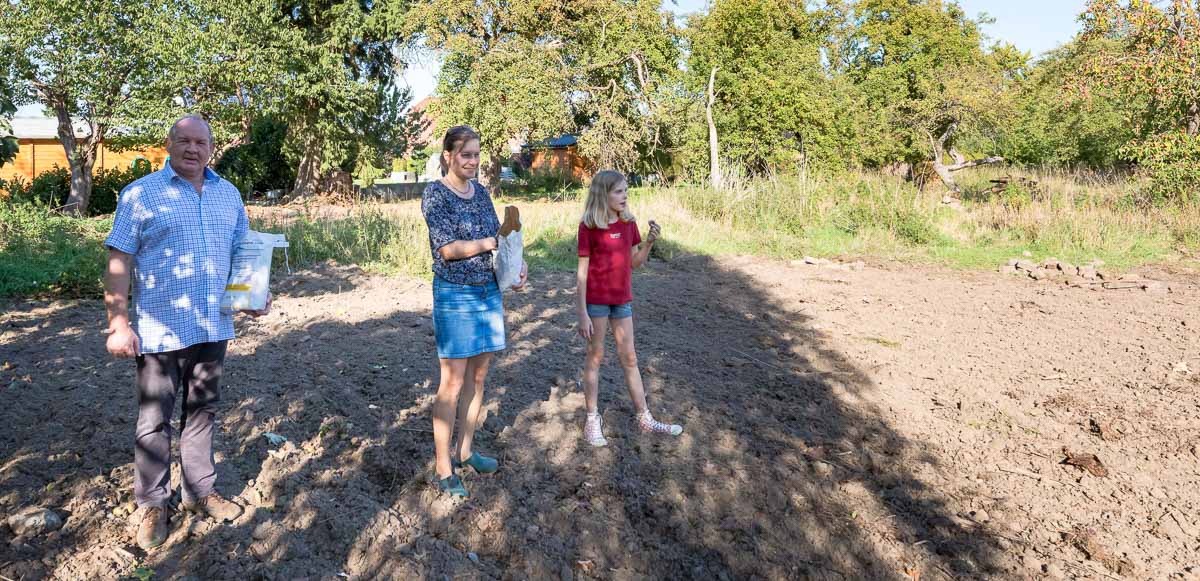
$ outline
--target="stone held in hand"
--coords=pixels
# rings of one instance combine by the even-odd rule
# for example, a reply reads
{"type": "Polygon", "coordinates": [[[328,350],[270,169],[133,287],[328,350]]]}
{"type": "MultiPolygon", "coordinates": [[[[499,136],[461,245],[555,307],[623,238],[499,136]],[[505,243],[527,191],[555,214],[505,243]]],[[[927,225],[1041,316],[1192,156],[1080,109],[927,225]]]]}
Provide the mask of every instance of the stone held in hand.
{"type": "Polygon", "coordinates": [[[507,236],[515,231],[520,231],[522,227],[519,215],[519,209],[515,206],[510,205],[505,208],[505,217],[499,231],[499,236],[507,236]]]}

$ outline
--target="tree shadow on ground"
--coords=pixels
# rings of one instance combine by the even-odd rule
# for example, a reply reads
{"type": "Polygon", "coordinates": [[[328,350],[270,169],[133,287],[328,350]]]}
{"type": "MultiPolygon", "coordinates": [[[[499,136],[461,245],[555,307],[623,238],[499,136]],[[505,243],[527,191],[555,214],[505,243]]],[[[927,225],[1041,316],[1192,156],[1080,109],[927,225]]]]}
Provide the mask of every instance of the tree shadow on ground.
{"type": "MultiPolygon", "coordinates": [[[[651,407],[657,416],[686,424],[684,436],[674,439],[637,433],[611,343],[600,390],[610,445],[594,450],[582,442],[583,399],[576,383],[585,345],[575,335],[573,276],[561,273],[536,274],[530,291],[506,295],[510,346],[494,363],[476,448],[503,460],[499,474],[464,477],[473,497],[455,502],[433,493],[429,407],[437,385],[436,364],[427,308],[396,309],[352,322],[329,317],[284,330],[269,321],[242,330],[253,351],[230,348],[223,391],[218,487],[248,503],[248,514],[227,527],[183,516],[167,546],[146,555],[132,547],[132,524],[102,515],[127,496],[134,407],[130,366],[110,366],[100,338],[71,331],[80,321],[103,317],[98,303],[77,303],[51,314],[35,331],[25,328],[0,359],[46,363],[24,394],[6,388],[7,421],[22,438],[5,436],[0,493],[6,508],[31,505],[69,507],[68,527],[56,539],[32,539],[27,549],[0,547],[0,561],[35,564],[50,551],[87,555],[92,546],[122,547],[164,578],[321,579],[344,573],[355,579],[396,578],[694,578],[698,579],[903,578],[917,570],[929,576],[984,577],[998,574],[999,539],[952,514],[945,495],[930,485],[936,461],[888,424],[866,395],[875,388],[867,371],[829,347],[827,337],[786,300],[728,263],[701,257],[680,257],[635,276],[635,326],[651,407]],[[69,473],[48,460],[26,459],[71,452],[85,458],[69,473]],[[63,369],[62,384],[87,383],[66,393],[45,374],[63,369]],[[52,344],[81,360],[43,357],[52,344]],[[266,442],[266,431],[289,438],[280,447],[266,442]]],[[[61,557],[40,571],[67,571],[61,557]]],[[[26,308],[19,324],[39,318],[26,308]]],[[[409,289],[408,280],[388,283],[409,289]]]]}

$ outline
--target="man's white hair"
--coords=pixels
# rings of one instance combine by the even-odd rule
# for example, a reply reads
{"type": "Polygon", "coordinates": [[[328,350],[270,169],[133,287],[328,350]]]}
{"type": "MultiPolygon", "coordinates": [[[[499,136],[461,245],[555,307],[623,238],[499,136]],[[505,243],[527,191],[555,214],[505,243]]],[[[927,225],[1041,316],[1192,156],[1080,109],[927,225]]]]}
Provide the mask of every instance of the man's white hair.
{"type": "Polygon", "coordinates": [[[187,120],[194,120],[203,123],[208,132],[210,146],[214,140],[210,124],[202,117],[198,115],[187,115],[175,121],[170,128],[168,134],[168,140],[174,142],[176,135],[178,126],[183,122],[187,120]]]}

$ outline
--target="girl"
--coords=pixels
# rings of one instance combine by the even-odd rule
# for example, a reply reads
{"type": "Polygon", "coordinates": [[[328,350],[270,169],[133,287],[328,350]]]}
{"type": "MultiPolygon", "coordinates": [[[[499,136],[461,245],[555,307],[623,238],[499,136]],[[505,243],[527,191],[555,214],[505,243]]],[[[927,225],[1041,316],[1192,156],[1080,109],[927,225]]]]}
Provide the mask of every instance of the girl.
{"type": "MultiPolygon", "coordinates": [[[[430,247],[433,257],[433,318],[440,369],[440,381],[433,409],[433,422],[438,488],[454,496],[470,496],[453,469],[464,464],[479,473],[492,473],[498,469],[498,460],[472,452],[472,442],[483,400],[484,384],[493,353],[505,349],[504,316],[501,295],[493,270],[491,251],[497,249],[500,224],[488,192],[473,179],[479,166],[480,137],[471,127],[459,126],[446,131],[441,155],[442,179],[432,183],[424,190],[421,207],[429,230],[430,247]],[[451,440],[457,423],[458,437],[453,446],[451,440]]],[[[527,278],[527,271],[523,266],[516,289],[523,287],[527,278]]]]}
{"type": "Polygon", "coordinates": [[[632,318],[632,270],[645,262],[659,233],[659,226],[651,220],[647,240],[643,245],[635,220],[627,206],[627,182],[623,175],[606,169],[595,175],[591,182],[578,235],[577,295],[578,299],[579,333],[588,343],[583,380],[587,411],[584,433],[585,440],[593,446],[604,446],[607,442],[603,435],[601,417],[598,411],[598,391],[599,369],[604,356],[604,341],[607,328],[612,327],[627,388],[635,409],[635,418],[642,432],[666,433],[676,437],[683,432],[682,426],[662,423],[654,420],[648,408],[635,351],[632,318]]]}

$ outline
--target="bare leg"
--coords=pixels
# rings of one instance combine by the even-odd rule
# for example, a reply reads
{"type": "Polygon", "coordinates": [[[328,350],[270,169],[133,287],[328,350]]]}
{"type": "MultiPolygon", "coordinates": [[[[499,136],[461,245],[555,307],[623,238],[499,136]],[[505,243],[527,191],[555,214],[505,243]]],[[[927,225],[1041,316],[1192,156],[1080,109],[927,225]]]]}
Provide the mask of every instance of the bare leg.
{"type": "Polygon", "coordinates": [[[485,380],[494,353],[485,353],[469,358],[467,363],[462,391],[458,401],[456,423],[458,427],[457,445],[454,447],[456,460],[462,461],[471,456],[473,436],[476,429],[483,401],[485,380]]]}
{"type": "Polygon", "coordinates": [[[639,370],[635,347],[632,317],[610,320],[618,351],[619,360],[624,373],[626,385],[632,402],[638,415],[642,414],[647,408],[646,400],[642,378],[639,370]]]}
{"type": "Polygon", "coordinates": [[[468,363],[467,359],[444,359],[440,359],[440,380],[437,394],[433,407],[433,425],[436,461],[435,468],[439,479],[448,478],[452,473],[450,447],[455,421],[455,413],[468,363]]]}
{"type": "Polygon", "coordinates": [[[605,337],[609,323],[608,317],[591,317],[593,328],[593,333],[587,347],[583,377],[583,384],[586,408],[589,414],[595,414],[598,410],[598,392],[599,370],[604,358],[605,343],[605,337]]]}

